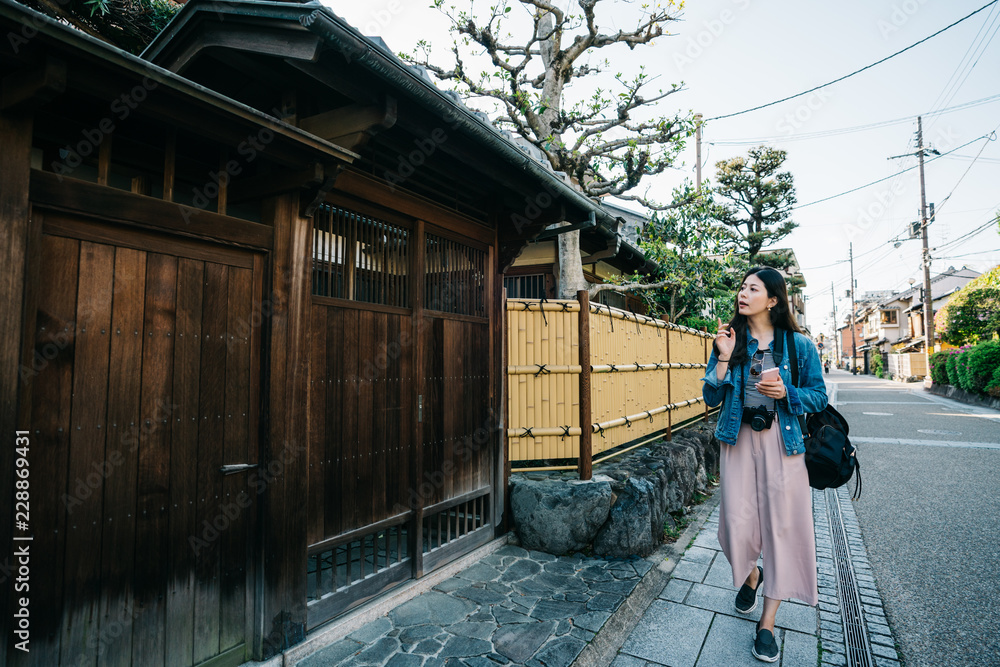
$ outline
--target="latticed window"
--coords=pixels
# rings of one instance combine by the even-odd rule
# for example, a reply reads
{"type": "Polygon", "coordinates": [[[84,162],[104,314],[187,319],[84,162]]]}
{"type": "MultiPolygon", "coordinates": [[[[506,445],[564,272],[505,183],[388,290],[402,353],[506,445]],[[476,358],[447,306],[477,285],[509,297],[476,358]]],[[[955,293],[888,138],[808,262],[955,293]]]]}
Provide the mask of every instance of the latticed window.
{"type": "Polygon", "coordinates": [[[504,278],[504,284],[506,292],[508,298],[516,298],[539,299],[547,297],[546,274],[533,274],[531,275],[508,276],[504,278]]]}
{"type": "Polygon", "coordinates": [[[314,214],[312,294],[391,306],[410,307],[410,297],[408,292],[409,230],[391,223],[334,206],[324,205],[314,214]]]}
{"type": "Polygon", "coordinates": [[[487,252],[455,241],[428,233],[425,238],[425,309],[487,318],[485,294],[487,252]]]}

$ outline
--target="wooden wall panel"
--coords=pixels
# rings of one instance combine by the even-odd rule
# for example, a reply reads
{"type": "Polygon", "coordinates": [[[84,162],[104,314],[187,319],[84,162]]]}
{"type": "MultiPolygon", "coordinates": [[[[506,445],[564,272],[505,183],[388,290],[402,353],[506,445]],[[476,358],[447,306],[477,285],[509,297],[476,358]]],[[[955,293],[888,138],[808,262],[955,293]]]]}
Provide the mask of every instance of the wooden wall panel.
{"type": "Polygon", "coordinates": [[[171,509],[171,533],[175,540],[183,539],[184,543],[171,549],[171,574],[167,587],[167,607],[166,632],[169,639],[166,646],[165,662],[168,667],[183,667],[194,663],[194,617],[196,590],[195,571],[196,555],[189,536],[201,537],[197,522],[198,480],[197,470],[201,400],[200,381],[202,361],[205,267],[204,262],[182,258],[178,263],[177,297],[171,430],[171,457],[176,464],[171,466],[171,494],[174,499],[171,509]]]}
{"type": "MultiPolygon", "coordinates": [[[[93,495],[85,480],[69,482],[67,467],[72,429],[73,363],[76,356],[77,316],[77,285],[79,276],[80,242],[72,239],[44,237],[41,262],[48,278],[41,282],[36,320],[32,381],[32,455],[38,457],[37,463],[50,462],[45,474],[31,473],[31,506],[39,518],[48,517],[47,521],[38,523],[50,529],[35,531],[32,567],[49,574],[31,581],[33,597],[41,601],[61,600],[65,578],[65,539],[67,520],[78,506],[73,497],[87,502],[93,495]]],[[[12,650],[7,665],[24,665],[35,659],[40,664],[58,664],[60,652],[62,605],[52,604],[37,609],[32,615],[33,641],[30,654],[12,650]]]]}
{"type": "Polygon", "coordinates": [[[177,258],[151,253],[147,258],[147,271],[143,334],[141,415],[144,424],[139,437],[136,518],[135,593],[137,612],[133,636],[133,662],[153,667],[162,666],[165,656],[165,625],[166,613],[165,586],[168,576],[170,488],[170,418],[162,409],[172,404],[173,344],[175,322],[177,258]]]}
{"type": "MultiPolygon", "coordinates": [[[[225,407],[226,310],[228,298],[229,273],[226,266],[210,263],[205,265],[205,282],[202,317],[202,339],[199,408],[198,458],[196,463],[197,477],[196,526],[210,525],[220,515],[222,488],[222,480],[218,470],[224,463],[223,457],[224,425],[222,417],[225,407]]],[[[217,654],[220,650],[221,570],[220,562],[221,552],[219,539],[209,539],[200,547],[195,563],[196,594],[193,612],[194,622],[193,652],[196,663],[217,654]]]]}
{"type": "MultiPolygon", "coordinates": [[[[70,480],[85,479],[93,472],[92,463],[104,461],[107,408],[108,370],[110,348],[111,302],[113,286],[114,248],[84,241],[81,245],[79,269],[79,294],[76,317],[78,330],[75,348],[68,470],[70,480]]],[[[96,662],[96,643],[87,644],[88,634],[99,626],[100,586],[100,552],[92,546],[94,532],[102,523],[104,479],[94,479],[93,495],[68,517],[65,550],[73,556],[66,559],[60,660],[67,662],[84,658],[96,662]]]]}
{"type": "MultiPolygon", "coordinates": [[[[115,254],[113,308],[110,367],[120,371],[120,380],[109,384],[106,455],[109,466],[105,484],[105,504],[102,526],[102,561],[101,576],[103,592],[101,613],[102,627],[118,622],[124,627],[119,637],[106,643],[98,660],[98,665],[115,665],[128,664],[132,655],[133,616],[136,610],[133,583],[135,571],[133,558],[121,558],[121,554],[135,553],[135,510],[142,411],[141,398],[142,361],[144,334],[144,310],[146,287],[146,253],[131,249],[117,248],[115,254]]],[[[50,237],[54,244],[58,237],[50,237]]]]}

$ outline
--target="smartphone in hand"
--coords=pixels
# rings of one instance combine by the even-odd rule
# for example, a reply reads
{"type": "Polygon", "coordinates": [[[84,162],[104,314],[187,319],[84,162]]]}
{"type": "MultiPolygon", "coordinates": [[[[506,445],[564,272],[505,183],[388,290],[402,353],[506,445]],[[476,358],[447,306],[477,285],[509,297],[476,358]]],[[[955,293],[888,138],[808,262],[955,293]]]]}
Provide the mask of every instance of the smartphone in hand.
{"type": "Polygon", "coordinates": [[[760,377],[760,382],[771,382],[779,380],[779,370],[776,366],[775,368],[770,368],[763,371],[760,377]]]}

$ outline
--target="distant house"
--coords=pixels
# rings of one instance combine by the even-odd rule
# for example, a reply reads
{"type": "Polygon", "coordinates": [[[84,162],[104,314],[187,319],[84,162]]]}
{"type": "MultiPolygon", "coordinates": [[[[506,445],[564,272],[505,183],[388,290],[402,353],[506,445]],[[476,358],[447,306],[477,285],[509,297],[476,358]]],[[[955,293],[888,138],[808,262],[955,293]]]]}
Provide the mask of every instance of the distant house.
{"type": "MultiPolygon", "coordinates": [[[[868,296],[881,296],[865,307],[857,317],[863,324],[864,345],[858,347],[858,351],[864,354],[865,369],[870,368],[870,356],[876,352],[884,355],[893,352],[924,352],[926,341],[923,316],[923,286],[915,282],[914,286],[902,292],[872,294],[868,296]]],[[[947,303],[950,295],[981,274],[971,269],[950,267],[947,271],[932,277],[931,286],[933,296],[932,313],[947,303]]]]}

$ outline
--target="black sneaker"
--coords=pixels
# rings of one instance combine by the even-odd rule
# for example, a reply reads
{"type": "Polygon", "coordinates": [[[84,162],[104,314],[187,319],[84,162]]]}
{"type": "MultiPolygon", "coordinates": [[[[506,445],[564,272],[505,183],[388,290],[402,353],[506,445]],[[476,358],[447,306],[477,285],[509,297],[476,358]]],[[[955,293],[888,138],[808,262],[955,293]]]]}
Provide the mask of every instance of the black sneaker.
{"type": "Polygon", "coordinates": [[[763,569],[758,565],[759,577],[757,586],[753,588],[744,583],[738,592],[735,602],[735,607],[738,612],[745,614],[752,612],[757,607],[757,591],[763,583],[763,569]]]}
{"type": "Polygon", "coordinates": [[[778,660],[779,650],[773,634],[770,630],[758,628],[757,629],[755,641],[752,648],[752,654],[759,660],[767,662],[775,662],[778,660]]]}

